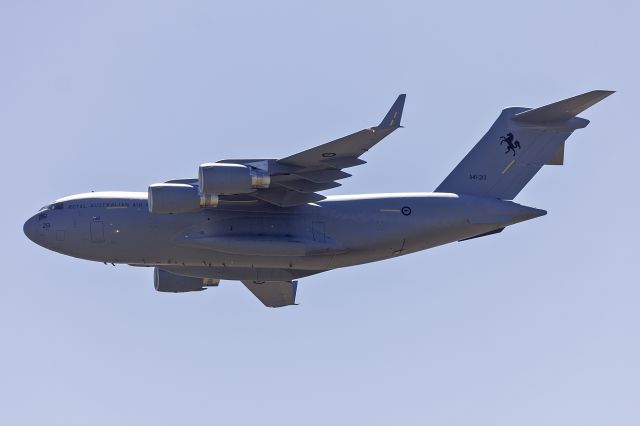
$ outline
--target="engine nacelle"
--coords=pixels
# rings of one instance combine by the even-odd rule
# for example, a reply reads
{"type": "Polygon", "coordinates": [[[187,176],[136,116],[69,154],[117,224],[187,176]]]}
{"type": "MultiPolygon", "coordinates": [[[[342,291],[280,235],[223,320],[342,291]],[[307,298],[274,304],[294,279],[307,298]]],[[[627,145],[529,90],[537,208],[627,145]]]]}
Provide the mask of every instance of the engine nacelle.
{"type": "Polygon", "coordinates": [[[204,290],[203,279],[183,276],[171,273],[160,269],[156,267],[154,271],[154,287],[156,291],[163,292],[171,292],[176,293],[198,291],[204,290]]]}
{"type": "Polygon", "coordinates": [[[191,185],[186,184],[166,183],[159,183],[148,186],[148,205],[150,213],[159,214],[188,213],[198,211],[201,207],[215,206],[219,203],[217,195],[200,195],[197,188],[191,185]]]}
{"type": "Polygon", "coordinates": [[[209,163],[199,166],[199,183],[201,192],[205,194],[228,195],[252,193],[257,189],[269,188],[270,183],[270,175],[266,172],[255,169],[241,164],[221,163],[209,163]]]}

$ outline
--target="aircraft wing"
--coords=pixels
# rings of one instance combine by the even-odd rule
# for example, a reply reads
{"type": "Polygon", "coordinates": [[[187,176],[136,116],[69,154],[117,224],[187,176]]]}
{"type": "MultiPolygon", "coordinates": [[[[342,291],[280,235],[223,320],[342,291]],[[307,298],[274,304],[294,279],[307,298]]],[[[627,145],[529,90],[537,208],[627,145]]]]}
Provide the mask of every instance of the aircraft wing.
{"type": "Polygon", "coordinates": [[[296,305],[295,300],[297,288],[297,281],[265,281],[261,282],[255,281],[242,281],[245,286],[267,307],[280,307],[292,305],[296,305]]]}
{"type": "Polygon", "coordinates": [[[372,147],[401,126],[400,125],[406,94],[400,94],[380,124],[281,159],[262,159],[224,160],[219,162],[226,163],[244,164],[269,172],[271,180],[270,188],[260,189],[246,196],[282,207],[288,207],[317,201],[327,198],[317,192],[341,186],[337,181],[352,176],[343,169],[367,163],[359,158],[372,147]]]}
{"type": "Polygon", "coordinates": [[[395,130],[399,128],[406,95],[401,93],[381,123],[377,126],[369,128],[284,158],[279,160],[278,163],[294,167],[302,173],[306,170],[329,170],[346,168],[366,163],[358,158],[384,138],[395,130]]]}

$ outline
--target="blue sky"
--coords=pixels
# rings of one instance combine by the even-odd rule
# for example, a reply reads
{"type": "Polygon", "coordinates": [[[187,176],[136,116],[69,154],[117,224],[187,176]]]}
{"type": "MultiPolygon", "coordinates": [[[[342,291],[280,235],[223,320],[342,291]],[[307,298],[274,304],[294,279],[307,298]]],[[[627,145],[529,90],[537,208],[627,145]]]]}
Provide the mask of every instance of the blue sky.
{"type": "Polygon", "coordinates": [[[640,151],[635,139],[639,95],[637,47],[639,6],[632,2],[316,2],[6,2],[0,4],[0,138],[3,149],[3,284],[0,289],[0,424],[104,425],[121,424],[246,424],[567,425],[636,425],[640,420],[640,358],[637,262],[638,218],[637,164],[640,151]],[[151,270],[109,266],[65,257],[33,245],[22,233],[22,223],[43,204],[65,195],[93,190],[144,190],[151,182],[195,176],[198,164],[233,157],[282,157],[378,123],[399,92],[408,94],[402,128],[366,155],[366,164],[334,194],[433,190],[488,128],[504,106],[538,106],[594,89],[619,91],[582,115],[593,122],[568,140],[564,167],[545,167],[515,201],[550,211],[547,216],[512,227],[499,235],[451,245],[379,263],[330,272],[301,280],[297,307],[266,310],[239,283],[227,282],[204,293],[172,295],[154,293],[151,270]]]}

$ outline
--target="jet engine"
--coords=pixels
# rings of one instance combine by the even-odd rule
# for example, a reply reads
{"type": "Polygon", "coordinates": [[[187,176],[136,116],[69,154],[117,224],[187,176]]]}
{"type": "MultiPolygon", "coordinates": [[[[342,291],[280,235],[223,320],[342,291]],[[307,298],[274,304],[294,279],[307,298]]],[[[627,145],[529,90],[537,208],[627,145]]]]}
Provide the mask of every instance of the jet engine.
{"type": "Polygon", "coordinates": [[[266,172],[245,165],[228,163],[209,163],[203,164],[199,167],[199,184],[201,192],[205,194],[228,195],[252,193],[257,189],[269,188],[270,183],[270,175],[266,172]]]}
{"type": "Polygon", "coordinates": [[[166,183],[159,183],[148,186],[148,204],[150,213],[159,214],[188,213],[198,211],[201,207],[214,206],[218,204],[218,195],[204,194],[199,194],[197,187],[188,184],[166,183]]]}
{"type": "Polygon", "coordinates": [[[203,279],[183,276],[174,274],[154,267],[154,287],[156,291],[163,292],[171,292],[176,293],[198,291],[204,290],[203,279]]]}

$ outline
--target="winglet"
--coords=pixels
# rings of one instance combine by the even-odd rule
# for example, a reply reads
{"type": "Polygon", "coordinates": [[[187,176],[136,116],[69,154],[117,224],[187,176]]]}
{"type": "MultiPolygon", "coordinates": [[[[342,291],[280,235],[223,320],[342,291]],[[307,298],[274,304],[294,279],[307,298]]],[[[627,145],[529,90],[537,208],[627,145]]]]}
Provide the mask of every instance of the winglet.
{"type": "Polygon", "coordinates": [[[563,100],[544,106],[519,113],[512,117],[514,121],[526,123],[537,123],[565,121],[575,117],[580,113],[607,97],[614,93],[614,91],[596,90],[563,100]]]}
{"type": "Polygon", "coordinates": [[[400,123],[406,97],[406,94],[400,94],[382,121],[377,127],[382,128],[396,128],[400,127],[400,123]]]}

